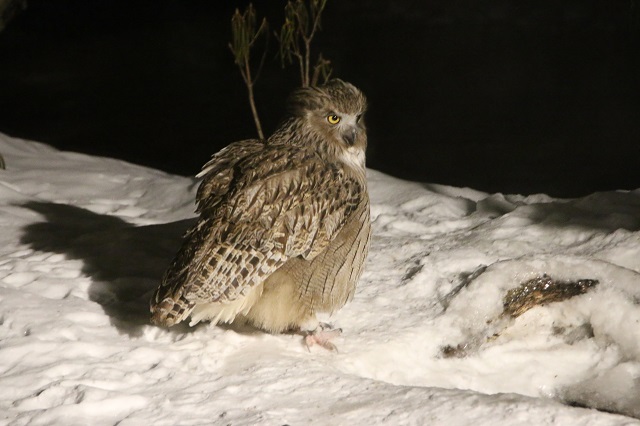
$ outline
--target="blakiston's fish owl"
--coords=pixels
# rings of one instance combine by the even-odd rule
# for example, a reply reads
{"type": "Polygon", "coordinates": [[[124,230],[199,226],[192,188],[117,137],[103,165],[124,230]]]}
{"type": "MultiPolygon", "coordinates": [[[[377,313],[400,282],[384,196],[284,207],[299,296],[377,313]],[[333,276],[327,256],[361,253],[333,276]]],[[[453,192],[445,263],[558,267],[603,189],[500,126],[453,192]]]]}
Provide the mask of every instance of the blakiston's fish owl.
{"type": "Polygon", "coordinates": [[[186,234],[184,242],[151,300],[152,323],[170,327],[191,315],[191,326],[206,318],[215,323],[241,320],[270,332],[307,329],[316,324],[315,312],[332,312],[344,305],[353,295],[367,255],[370,237],[370,209],[365,176],[365,150],[367,141],[363,117],[366,107],[365,96],[351,84],[335,79],[322,86],[301,88],[292,93],[287,103],[288,115],[279,128],[266,141],[246,140],[233,143],[213,156],[198,176],[203,178],[197,194],[198,223],[186,234]]]}

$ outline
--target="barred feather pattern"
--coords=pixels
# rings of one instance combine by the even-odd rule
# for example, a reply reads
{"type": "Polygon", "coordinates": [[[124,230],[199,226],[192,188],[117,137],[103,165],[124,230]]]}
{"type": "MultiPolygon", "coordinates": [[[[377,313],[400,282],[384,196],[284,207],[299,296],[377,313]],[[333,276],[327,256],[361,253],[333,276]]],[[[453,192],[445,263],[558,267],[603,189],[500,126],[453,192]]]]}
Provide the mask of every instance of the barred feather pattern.
{"type": "MultiPolygon", "coordinates": [[[[340,156],[347,148],[309,126],[309,111],[302,109],[300,114],[290,117],[267,141],[247,140],[233,143],[212,157],[198,176],[203,178],[197,193],[198,222],[186,235],[180,249],[151,300],[152,323],[168,326],[184,321],[197,305],[211,305],[230,306],[242,300],[259,300],[268,278],[294,281],[297,295],[292,295],[292,303],[299,305],[302,319],[321,311],[332,311],[339,308],[352,297],[367,254],[370,236],[369,204],[364,167],[340,161],[340,156]]],[[[281,331],[285,327],[298,325],[295,318],[283,325],[261,324],[267,320],[253,321],[256,325],[271,331],[281,331]]],[[[357,141],[364,157],[366,138],[363,130],[357,141]]],[[[251,306],[240,303],[242,311],[251,320],[251,306]]],[[[341,82],[350,92],[362,96],[353,86],[341,82]]],[[[358,106],[363,111],[365,103],[363,96],[358,106]]]]}

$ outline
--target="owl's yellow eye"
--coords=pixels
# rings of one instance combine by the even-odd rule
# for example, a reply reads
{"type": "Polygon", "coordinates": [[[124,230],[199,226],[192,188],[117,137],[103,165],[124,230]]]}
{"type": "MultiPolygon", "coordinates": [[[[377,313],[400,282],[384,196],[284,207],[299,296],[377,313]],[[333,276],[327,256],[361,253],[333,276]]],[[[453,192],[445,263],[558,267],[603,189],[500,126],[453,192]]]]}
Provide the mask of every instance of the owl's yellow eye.
{"type": "Polygon", "coordinates": [[[330,124],[334,125],[340,122],[340,117],[336,115],[330,115],[326,117],[328,118],[327,119],[330,124]]]}

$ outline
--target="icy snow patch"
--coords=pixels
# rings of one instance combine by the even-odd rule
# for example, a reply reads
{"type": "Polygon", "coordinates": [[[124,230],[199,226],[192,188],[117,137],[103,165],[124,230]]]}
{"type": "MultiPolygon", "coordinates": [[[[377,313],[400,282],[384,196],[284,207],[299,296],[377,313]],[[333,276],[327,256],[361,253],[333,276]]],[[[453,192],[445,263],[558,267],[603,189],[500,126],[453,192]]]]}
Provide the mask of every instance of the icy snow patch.
{"type": "Polygon", "coordinates": [[[306,350],[296,335],[270,335],[242,328],[180,325],[167,331],[148,323],[148,298],[180,244],[182,234],[193,222],[193,201],[198,182],[115,160],[58,151],[45,145],[0,135],[0,150],[9,165],[0,175],[0,424],[158,424],[368,424],[527,425],[534,424],[639,425],[640,371],[640,278],[640,190],[601,193],[574,200],[557,200],[545,195],[486,194],[472,189],[401,181],[371,170],[369,176],[374,231],[370,256],[354,300],[329,320],[344,329],[336,354],[319,349],[306,350]],[[507,291],[542,273],[566,280],[597,279],[600,284],[580,296],[534,308],[516,318],[501,317],[502,299],[507,291]],[[467,349],[455,357],[444,357],[442,347],[462,345],[467,349]],[[574,407],[570,403],[605,411],[574,407]]]}

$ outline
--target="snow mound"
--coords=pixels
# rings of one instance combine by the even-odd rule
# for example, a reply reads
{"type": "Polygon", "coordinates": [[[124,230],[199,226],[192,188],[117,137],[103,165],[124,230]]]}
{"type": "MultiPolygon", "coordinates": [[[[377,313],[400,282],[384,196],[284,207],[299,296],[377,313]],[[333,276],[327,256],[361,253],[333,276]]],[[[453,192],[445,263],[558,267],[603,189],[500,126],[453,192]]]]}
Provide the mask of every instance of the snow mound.
{"type": "Polygon", "coordinates": [[[522,425],[539,424],[608,425],[640,424],[640,253],[640,190],[598,193],[579,199],[554,199],[542,194],[526,196],[482,193],[471,189],[400,181],[370,169],[369,176],[374,231],[370,256],[354,300],[329,320],[344,329],[337,354],[314,348],[307,352],[298,336],[266,334],[236,327],[181,326],[167,331],[148,324],[148,298],[178,247],[184,231],[193,223],[193,202],[198,182],[115,160],[59,151],[38,143],[0,136],[0,150],[8,166],[0,175],[0,423],[13,425],[68,424],[230,424],[253,425],[292,424],[372,424],[522,425]],[[516,318],[503,315],[504,294],[525,282],[545,274],[559,280],[597,279],[598,284],[581,295],[534,307],[516,318]],[[450,357],[446,348],[464,348],[450,357]]]}

